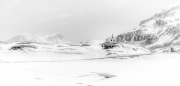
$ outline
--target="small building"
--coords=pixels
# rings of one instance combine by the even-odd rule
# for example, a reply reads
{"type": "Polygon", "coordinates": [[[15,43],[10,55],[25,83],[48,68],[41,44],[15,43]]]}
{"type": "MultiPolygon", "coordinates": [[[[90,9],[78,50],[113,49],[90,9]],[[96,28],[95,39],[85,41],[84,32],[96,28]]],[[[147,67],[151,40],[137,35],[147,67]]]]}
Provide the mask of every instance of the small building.
{"type": "Polygon", "coordinates": [[[117,38],[113,36],[113,35],[112,33],[112,37],[107,38],[106,41],[106,42],[111,43],[117,43],[116,39],[117,38]]]}
{"type": "Polygon", "coordinates": [[[103,42],[101,45],[103,48],[103,49],[107,49],[112,48],[117,46],[116,43],[117,45],[116,39],[117,38],[113,36],[113,35],[112,33],[112,37],[107,38],[104,44],[103,42]]]}

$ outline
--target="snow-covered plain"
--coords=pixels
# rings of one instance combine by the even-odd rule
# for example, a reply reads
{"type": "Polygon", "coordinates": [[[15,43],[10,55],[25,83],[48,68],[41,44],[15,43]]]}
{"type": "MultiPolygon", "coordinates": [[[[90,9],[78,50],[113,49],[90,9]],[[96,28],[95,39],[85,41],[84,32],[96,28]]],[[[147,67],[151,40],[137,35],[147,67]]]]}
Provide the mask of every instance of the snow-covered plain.
{"type": "Polygon", "coordinates": [[[13,46],[19,45],[16,43],[12,44],[2,44],[0,52],[0,85],[3,86],[179,86],[180,84],[179,79],[180,81],[180,60],[178,53],[174,54],[150,54],[148,51],[138,47],[125,45],[119,46],[119,48],[124,48],[121,46],[125,46],[125,49],[121,49],[116,48],[108,50],[104,50],[99,46],[90,46],[82,47],[78,46],[58,45],[43,45],[34,43],[30,44],[39,47],[36,49],[29,48],[25,48],[22,50],[8,50],[13,46]],[[119,55],[127,55],[128,52],[132,55],[130,56],[119,57],[119,55]],[[136,52],[135,57],[131,57],[135,51],[136,52]]]}

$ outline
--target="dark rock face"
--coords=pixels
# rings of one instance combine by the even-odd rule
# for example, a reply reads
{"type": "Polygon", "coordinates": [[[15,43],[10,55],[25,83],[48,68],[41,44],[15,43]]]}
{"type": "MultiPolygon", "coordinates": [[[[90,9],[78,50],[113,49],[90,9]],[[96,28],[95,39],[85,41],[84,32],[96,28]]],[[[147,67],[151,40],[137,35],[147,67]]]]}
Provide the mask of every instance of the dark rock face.
{"type": "Polygon", "coordinates": [[[146,46],[151,44],[157,41],[158,37],[154,35],[149,34],[145,34],[139,30],[135,31],[122,34],[117,36],[117,42],[120,43],[135,44],[141,45],[142,46],[146,46]]]}
{"type": "Polygon", "coordinates": [[[33,45],[17,45],[13,46],[9,49],[12,50],[23,50],[25,48],[30,48],[37,49],[37,46],[33,45]]]}

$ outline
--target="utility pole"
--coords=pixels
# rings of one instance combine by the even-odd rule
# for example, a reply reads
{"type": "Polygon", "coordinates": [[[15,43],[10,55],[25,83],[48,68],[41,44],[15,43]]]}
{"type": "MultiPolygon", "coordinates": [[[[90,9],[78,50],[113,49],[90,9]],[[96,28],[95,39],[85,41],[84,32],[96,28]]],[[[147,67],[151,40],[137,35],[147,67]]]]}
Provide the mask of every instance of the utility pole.
{"type": "Polygon", "coordinates": [[[80,42],[81,44],[82,47],[82,43],[83,43],[82,41],[80,42]]]}

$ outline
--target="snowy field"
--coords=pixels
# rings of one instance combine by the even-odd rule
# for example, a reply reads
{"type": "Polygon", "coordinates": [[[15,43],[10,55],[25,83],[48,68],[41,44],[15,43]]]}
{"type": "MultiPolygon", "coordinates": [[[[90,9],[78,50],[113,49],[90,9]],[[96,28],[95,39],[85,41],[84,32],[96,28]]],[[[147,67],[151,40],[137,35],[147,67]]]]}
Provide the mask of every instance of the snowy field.
{"type": "Polygon", "coordinates": [[[139,51],[138,55],[133,56],[135,57],[117,57],[120,55],[127,55],[128,52],[132,52],[130,53],[133,54],[131,48],[134,50],[132,46],[127,49],[117,49],[111,50],[111,49],[107,51],[103,50],[98,46],[78,47],[80,46],[64,46],[58,47],[55,45],[42,45],[32,44],[39,47],[36,49],[28,49],[24,48],[24,50],[9,50],[9,48],[17,44],[7,44],[5,45],[1,45],[0,60],[0,85],[3,86],[180,86],[180,61],[179,54],[157,54],[149,55],[148,56],[149,52],[140,48],[136,47],[135,52],[139,51]],[[116,55],[118,55],[114,58],[111,58],[116,55]]]}

